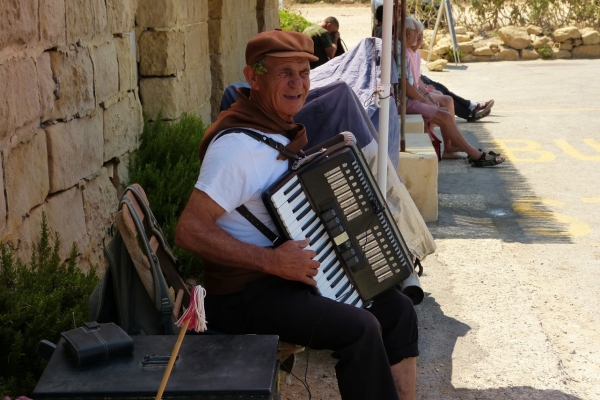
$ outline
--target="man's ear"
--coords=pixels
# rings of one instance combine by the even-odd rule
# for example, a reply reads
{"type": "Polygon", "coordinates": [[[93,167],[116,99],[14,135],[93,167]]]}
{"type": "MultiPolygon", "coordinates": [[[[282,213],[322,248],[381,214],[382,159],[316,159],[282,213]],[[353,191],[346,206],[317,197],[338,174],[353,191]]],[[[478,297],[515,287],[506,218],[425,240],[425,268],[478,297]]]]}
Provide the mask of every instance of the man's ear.
{"type": "Polygon", "coordinates": [[[243,71],[246,80],[250,85],[252,90],[258,90],[258,82],[257,80],[258,76],[251,66],[246,65],[243,71]]]}

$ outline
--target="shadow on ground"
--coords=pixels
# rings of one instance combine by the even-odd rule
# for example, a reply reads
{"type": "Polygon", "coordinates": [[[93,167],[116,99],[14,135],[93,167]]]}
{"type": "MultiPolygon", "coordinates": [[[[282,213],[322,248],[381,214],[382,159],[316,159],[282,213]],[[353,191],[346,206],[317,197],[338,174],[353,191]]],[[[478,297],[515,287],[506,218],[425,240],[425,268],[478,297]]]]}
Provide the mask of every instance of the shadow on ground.
{"type": "MultiPolygon", "coordinates": [[[[508,242],[531,243],[571,243],[571,236],[568,231],[568,226],[558,221],[547,207],[536,198],[534,192],[513,164],[506,162],[495,167],[481,168],[472,168],[466,160],[444,160],[439,163],[438,187],[439,209],[438,221],[427,224],[435,239],[451,239],[455,238],[484,239],[496,238],[508,242]]],[[[491,137],[483,122],[475,123],[458,122],[459,127],[470,144],[486,151],[494,150],[491,137]]],[[[435,131],[440,138],[439,130],[435,131]]]]}
{"type": "Polygon", "coordinates": [[[472,328],[458,320],[445,315],[434,297],[427,293],[422,304],[418,306],[419,320],[419,344],[420,354],[418,362],[417,383],[417,398],[430,400],[441,399],[447,400],[452,399],[493,399],[576,400],[580,398],[555,390],[545,390],[524,386],[501,387],[486,389],[477,389],[457,388],[452,385],[453,354],[458,338],[465,336],[472,328]]]}

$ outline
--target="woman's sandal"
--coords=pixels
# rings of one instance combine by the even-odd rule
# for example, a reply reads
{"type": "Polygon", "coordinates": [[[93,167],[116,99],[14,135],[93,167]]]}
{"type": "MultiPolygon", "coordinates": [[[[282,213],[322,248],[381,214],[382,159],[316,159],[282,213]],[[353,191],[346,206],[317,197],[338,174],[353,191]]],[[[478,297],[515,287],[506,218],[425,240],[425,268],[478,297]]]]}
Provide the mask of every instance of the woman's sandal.
{"type": "Polygon", "coordinates": [[[479,149],[483,153],[479,159],[474,159],[469,156],[468,161],[472,167],[483,167],[494,166],[499,164],[505,161],[504,157],[503,157],[498,153],[492,152],[494,151],[485,152],[479,149]],[[492,158],[487,158],[489,156],[492,158]]]}

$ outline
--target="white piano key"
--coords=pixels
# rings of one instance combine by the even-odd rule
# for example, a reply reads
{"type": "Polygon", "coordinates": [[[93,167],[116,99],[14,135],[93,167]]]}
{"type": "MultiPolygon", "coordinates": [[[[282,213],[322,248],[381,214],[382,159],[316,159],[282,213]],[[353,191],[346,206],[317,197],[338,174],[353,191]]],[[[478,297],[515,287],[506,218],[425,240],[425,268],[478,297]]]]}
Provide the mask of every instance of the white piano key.
{"type": "Polygon", "coordinates": [[[308,202],[308,199],[304,196],[298,196],[290,203],[286,202],[279,207],[277,209],[278,212],[282,217],[293,211],[299,204],[308,202]]]}
{"type": "MultiPolygon", "coordinates": [[[[295,217],[290,214],[291,218],[287,221],[290,223],[286,225],[287,231],[292,232],[299,228],[303,227],[306,223],[308,221],[314,218],[318,218],[318,217],[315,212],[310,209],[306,214],[304,217],[299,220],[295,217]]],[[[310,205],[306,206],[310,207],[310,205]]]]}

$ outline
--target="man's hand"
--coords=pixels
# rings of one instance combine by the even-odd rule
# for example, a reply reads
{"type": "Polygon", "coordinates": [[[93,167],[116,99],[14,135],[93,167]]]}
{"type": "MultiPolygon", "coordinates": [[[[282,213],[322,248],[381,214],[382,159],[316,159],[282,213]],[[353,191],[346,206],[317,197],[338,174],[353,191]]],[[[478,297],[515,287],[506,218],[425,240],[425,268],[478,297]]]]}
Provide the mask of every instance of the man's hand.
{"type": "Polygon", "coordinates": [[[340,37],[339,31],[335,31],[331,36],[332,43],[337,45],[338,41],[340,37]]]}
{"type": "Polygon", "coordinates": [[[317,285],[314,276],[317,275],[320,264],[318,261],[312,259],[317,255],[314,250],[305,249],[309,244],[311,240],[307,239],[296,241],[289,240],[273,250],[277,255],[278,267],[269,272],[273,274],[289,280],[299,281],[312,286],[317,285]]]}

